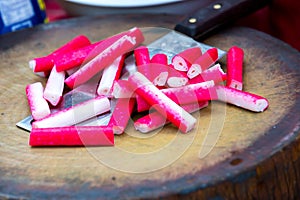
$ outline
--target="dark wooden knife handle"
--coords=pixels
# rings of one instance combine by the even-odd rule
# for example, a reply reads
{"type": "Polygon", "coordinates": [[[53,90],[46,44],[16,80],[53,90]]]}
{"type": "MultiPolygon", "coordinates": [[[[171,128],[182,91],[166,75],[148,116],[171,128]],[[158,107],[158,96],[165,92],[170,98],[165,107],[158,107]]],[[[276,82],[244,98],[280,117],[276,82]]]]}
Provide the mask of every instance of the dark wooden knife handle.
{"type": "Polygon", "coordinates": [[[196,12],[186,17],[187,18],[175,26],[175,30],[185,34],[196,39],[200,39],[205,37],[214,32],[220,28],[240,18],[250,14],[259,9],[267,5],[271,0],[213,0],[208,6],[201,8],[196,12]]]}

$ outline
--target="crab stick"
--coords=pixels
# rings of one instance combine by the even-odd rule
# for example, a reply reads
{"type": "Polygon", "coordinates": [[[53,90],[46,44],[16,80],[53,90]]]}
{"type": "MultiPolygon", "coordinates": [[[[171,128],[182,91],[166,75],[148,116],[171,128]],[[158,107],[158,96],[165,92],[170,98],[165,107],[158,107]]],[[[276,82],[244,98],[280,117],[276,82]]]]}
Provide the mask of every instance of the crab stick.
{"type": "Polygon", "coordinates": [[[103,49],[99,54],[90,61],[84,65],[77,71],[66,79],[65,82],[69,88],[73,88],[77,86],[86,82],[87,81],[100,71],[111,64],[116,58],[132,50],[138,46],[144,39],[142,32],[137,28],[133,28],[120,38],[114,42],[109,41],[105,41],[100,44],[103,49]]]}
{"type": "Polygon", "coordinates": [[[135,94],[131,87],[130,83],[126,80],[123,80],[121,79],[115,82],[113,87],[113,91],[112,93],[114,98],[128,98],[135,97],[135,94]]]}
{"type": "Polygon", "coordinates": [[[156,63],[149,63],[149,64],[137,66],[137,71],[139,71],[141,73],[155,85],[158,86],[165,86],[168,78],[169,76],[169,68],[167,65],[156,63]]]}
{"type": "Polygon", "coordinates": [[[191,65],[196,59],[202,55],[202,52],[200,48],[198,47],[193,47],[185,50],[176,55],[172,58],[172,64],[176,70],[181,71],[188,71],[188,70],[191,66],[191,65]]]}
{"type": "Polygon", "coordinates": [[[75,49],[78,49],[87,46],[91,44],[90,40],[85,36],[83,35],[79,35],[53,52],[52,53],[48,55],[43,57],[35,58],[29,61],[29,66],[34,72],[38,72],[49,71],[51,70],[54,64],[55,57],[66,53],[75,49]]]}
{"type": "Polygon", "coordinates": [[[226,86],[241,90],[242,90],[243,86],[242,80],[243,78],[243,62],[244,54],[243,49],[240,48],[236,46],[234,46],[230,48],[227,54],[227,74],[228,78],[227,79],[226,86]]]}
{"type": "Polygon", "coordinates": [[[150,57],[148,48],[145,46],[141,46],[139,47],[134,50],[134,54],[135,60],[137,66],[149,64],[150,62],[150,57]]]}
{"type": "Polygon", "coordinates": [[[218,57],[218,52],[217,48],[210,48],[212,49],[208,49],[205,53],[195,60],[189,69],[187,73],[187,76],[191,79],[195,77],[205,70],[209,68],[211,66],[217,61],[218,57]]]}
{"type": "Polygon", "coordinates": [[[33,147],[38,146],[114,146],[114,134],[112,128],[107,126],[68,126],[66,127],[42,128],[32,128],[29,138],[29,145],[33,147]]]}
{"type": "Polygon", "coordinates": [[[262,112],[268,108],[269,104],[268,100],[265,98],[258,95],[243,91],[233,88],[225,86],[216,86],[215,88],[218,98],[216,98],[220,101],[228,103],[254,112],[262,112]]]}
{"type": "Polygon", "coordinates": [[[102,95],[111,96],[112,91],[114,82],[119,79],[122,69],[124,62],[124,56],[120,56],[110,65],[104,69],[99,84],[97,88],[97,93],[98,95],[102,95]]]}
{"type": "Polygon", "coordinates": [[[57,127],[70,126],[78,123],[98,115],[106,112],[110,110],[110,102],[107,97],[103,97],[99,96],[94,98],[75,105],[75,106],[70,107],[59,111],[52,114],[40,120],[35,121],[32,123],[32,127],[35,128],[42,128],[57,127]]]}
{"type": "Polygon", "coordinates": [[[143,98],[152,106],[159,112],[167,117],[169,121],[170,121],[176,126],[184,133],[188,132],[194,128],[196,124],[196,119],[190,114],[164,94],[153,84],[142,74],[140,72],[136,72],[129,77],[128,80],[132,86],[135,92],[143,98]]]}
{"type": "Polygon", "coordinates": [[[168,65],[168,56],[166,54],[162,53],[158,53],[154,55],[153,55],[150,61],[152,63],[164,65],[168,65]]]}
{"type": "Polygon", "coordinates": [[[32,116],[34,120],[38,120],[44,118],[50,114],[50,110],[49,106],[47,102],[43,97],[44,88],[43,87],[41,82],[35,82],[37,83],[33,83],[26,86],[26,94],[28,102],[31,112],[32,116]]]}
{"type": "MultiPolygon", "coordinates": [[[[135,129],[143,133],[147,133],[164,126],[170,123],[170,121],[166,120],[166,118],[158,112],[154,111],[138,119],[134,122],[134,125],[135,129]]],[[[204,108],[208,106],[208,101],[203,101],[205,102],[199,102],[199,104],[197,103],[187,104],[182,106],[187,112],[192,113],[199,110],[204,108]]]]}
{"type": "Polygon", "coordinates": [[[173,65],[169,65],[169,74],[167,79],[167,83],[168,87],[174,88],[172,87],[178,87],[182,86],[187,85],[189,80],[187,76],[186,77],[186,72],[179,71],[175,69],[173,65]]]}
{"type": "MultiPolygon", "coordinates": [[[[210,100],[214,100],[218,98],[216,93],[214,89],[213,88],[215,84],[214,81],[206,81],[208,82],[204,82],[193,84],[191,84],[184,86],[176,88],[171,88],[161,89],[160,91],[165,95],[176,103],[180,105],[188,104],[210,100]]],[[[137,102],[137,111],[140,112],[144,111],[149,110],[151,105],[143,98],[137,94],[136,98],[137,102]]]]}
{"type": "Polygon", "coordinates": [[[43,96],[51,105],[55,106],[59,103],[62,98],[62,96],[64,88],[65,73],[64,71],[60,72],[57,72],[55,65],[52,69],[49,77],[46,84],[43,96]]]}
{"type": "Polygon", "coordinates": [[[112,115],[108,124],[109,127],[110,125],[113,129],[114,134],[122,134],[124,131],[131,116],[135,103],[135,99],[133,98],[120,98],[119,100],[118,98],[114,109],[112,113],[112,115]]]}
{"type": "Polygon", "coordinates": [[[227,75],[223,70],[220,65],[221,64],[215,64],[215,65],[205,70],[197,76],[189,80],[189,83],[192,84],[206,81],[211,80],[212,80],[216,83],[222,82],[226,80],[227,79],[227,75]]]}

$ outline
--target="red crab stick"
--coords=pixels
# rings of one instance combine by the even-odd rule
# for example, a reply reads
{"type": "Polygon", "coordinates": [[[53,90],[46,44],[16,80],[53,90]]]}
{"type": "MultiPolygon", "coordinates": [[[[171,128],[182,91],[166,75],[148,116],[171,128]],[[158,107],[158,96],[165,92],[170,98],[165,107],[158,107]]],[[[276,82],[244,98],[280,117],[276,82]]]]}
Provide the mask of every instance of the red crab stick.
{"type": "Polygon", "coordinates": [[[235,105],[236,106],[252,111],[257,112],[262,112],[268,108],[269,103],[267,99],[263,97],[253,94],[239,90],[234,88],[223,86],[216,86],[215,88],[218,96],[218,100],[235,105]]]}
{"type": "Polygon", "coordinates": [[[193,62],[202,55],[202,52],[200,48],[198,47],[193,47],[185,50],[176,55],[172,58],[172,64],[176,70],[181,71],[188,71],[188,70],[193,62]]]}
{"type": "MultiPolygon", "coordinates": [[[[138,119],[134,122],[134,125],[135,129],[143,133],[147,133],[154,130],[159,128],[170,123],[170,121],[166,120],[166,118],[158,112],[155,111],[138,119]]],[[[199,110],[208,106],[208,101],[204,101],[206,102],[202,102],[190,104],[185,105],[181,106],[188,112],[191,113],[199,110]]]]}
{"type": "Polygon", "coordinates": [[[111,96],[112,91],[114,82],[119,79],[122,69],[124,62],[125,57],[124,56],[120,56],[109,66],[104,69],[101,78],[100,82],[97,89],[97,93],[98,95],[102,95],[111,96]]]}
{"type": "Polygon", "coordinates": [[[243,72],[243,62],[244,54],[243,49],[240,48],[236,46],[234,46],[230,48],[227,54],[227,79],[226,86],[227,86],[241,90],[242,90],[243,85],[242,80],[243,72]]]}
{"type": "Polygon", "coordinates": [[[41,82],[35,82],[37,83],[30,84],[26,86],[26,94],[28,102],[31,112],[33,119],[38,120],[43,118],[49,115],[50,114],[50,110],[49,106],[47,102],[43,97],[44,88],[43,87],[41,82]]]}
{"type": "Polygon", "coordinates": [[[60,72],[57,72],[55,65],[52,69],[45,88],[43,96],[51,105],[55,106],[59,103],[62,98],[62,95],[64,87],[65,73],[64,71],[60,72]]]}
{"type": "Polygon", "coordinates": [[[122,134],[124,131],[131,116],[135,103],[135,99],[133,98],[121,98],[119,99],[118,99],[115,107],[110,120],[108,124],[109,127],[110,125],[113,129],[114,134],[122,134]]]}
{"type": "Polygon", "coordinates": [[[114,146],[114,135],[111,127],[103,126],[68,126],[66,127],[44,128],[33,128],[30,134],[29,141],[29,145],[33,147],[38,146],[114,146]]]}
{"type": "Polygon", "coordinates": [[[85,36],[83,35],[79,35],[53,52],[52,53],[48,55],[43,57],[35,58],[29,61],[29,65],[31,69],[33,69],[34,72],[40,72],[47,71],[51,70],[54,64],[55,57],[56,57],[63,54],[75,49],[78,49],[91,44],[90,40],[85,36]]]}
{"type": "Polygon", "coordinates": [[[187,76],[191,79],[197,76],[198,75],[203,71],[207,69],[211,66],[217,61],[218,57],[218,51],[216,48],[212,48],[206,51],[206,52],[193,62],[193,63],[189,69],[187,73],[187,76]]]}
{"type": "MultiPolygon", "coordinates": [[[[204,82],[195,84],[191,84],[184,86],[176,88],[170,88],[159,90],[165,95],[176,103],[180,105],[188,104],[193,103],[216,99],[218,98],[216,93],[213,87],[215,85],[214,81],[206,81],[208,82],[204,82]]],[[[149,110],[151,105],[143,98],[137,94],[136,98],[137,102],[137,111],[140,112],[144,111],[149,110]]]]}
{"type": "Polygon", "coordinates": [[[165,95],[153,84],[142,74],[138,72],[133,73],[128,79],[133,88],[135,92],[143,98],[159,112],[163,115],[166,115],[167,118],[184,133],[188,132],[194,128],[196,124],[196,119],[192,115],[187,112],[181,107],[165,95]]]}
{"type": "Polygon", "coordinates": [[[68,87],[73,88],[87,81],[100,71],[111,64],[118,57],[132,50],[140,44],[144,39],[142,32],[138,28],[134,28],[129,31],[123,36],[111,44],[109,40],[106,44],[106,41],[101,43],[101,46],[106,48],[94,58],[90,61],[84,65],[77,71],[66,79],[65,82],[68,86],[68,87]]]}
{"type": "Polygon", "coordinates": [[[110,110],[110,102],[107,97],[103,97],[99,96],[92,99],[78,104],[74,106],[54,113],[40,120],[32,122],[32,127],[35,128],[42,128],[57,127],[70,126],[78,123],[98,115],[106,112],[110,110]]]}
{"type": "Polygon", "coordinates": [[[225,73],[224,72],[221,67],[220,64],[215,64],[214,66],[210,67],[211,68],[205,70],[197,76],[189,80],[190,85],[191,84],[198,83],[210,80],[214,80],[216,84],[217,83],[224,81],[227,79],[227,74],[225,73]]]}
{"type": "Polygon", "coordinates": [[[139,47],[134,50],[134,54],[135,60],[137,66],[149,64],[150,62],[150,57],[148,48],[145,46],[141,46],[139,47]]]}

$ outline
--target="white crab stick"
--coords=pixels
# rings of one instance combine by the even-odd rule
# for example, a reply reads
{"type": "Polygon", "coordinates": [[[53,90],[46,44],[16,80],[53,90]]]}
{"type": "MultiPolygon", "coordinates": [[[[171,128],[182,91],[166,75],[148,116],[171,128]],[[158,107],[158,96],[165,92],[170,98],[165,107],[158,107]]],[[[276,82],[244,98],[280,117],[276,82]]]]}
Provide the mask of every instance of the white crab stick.
{"type": "Polygon", "coordinates": [[[65,71],[59,72],[57,72],[56,67],[55,65],[52,69],[45,88],[43,96],[51,105],[55,106],[59,103],[62,98],[63,91],[64,89],[65,71]]]}
{"type": "Polygon", "coordinates": [[[181,107],[169,98],[164,94],[150,81],[142,74],[138,72],[133,73],[128,79],[133,88],[135,92],[143,98],[161,114],[164,116],[176,126],[184,133],[188,132],[194,128],[196,124],[196,118],[195,118],[181,107]]]}
{"type": "Polygon", "coordinates": [[[92,99],[78,104],[74,106],[54,113],[40,120],[32,122],[32,127],[35,128],[40,128],[59,127],[70,126],[78,123],[98,115],[106,112],[110,110],[110,108],[111,108],[109,99],[106,97],[103,97],[99,96],[92,99]]]}
{"type": "Polygon", "coordinates": [[[41,82],[35,82],[37,83],[30,84],[26,86],[26,94],[28,102],[31,112],[32,116],[34,120],[38,120],[43,118],[49,115],[50,114],[50,110],[49,106],[47,102],[43,97],[43,93],[44,89],[41,82]]]}

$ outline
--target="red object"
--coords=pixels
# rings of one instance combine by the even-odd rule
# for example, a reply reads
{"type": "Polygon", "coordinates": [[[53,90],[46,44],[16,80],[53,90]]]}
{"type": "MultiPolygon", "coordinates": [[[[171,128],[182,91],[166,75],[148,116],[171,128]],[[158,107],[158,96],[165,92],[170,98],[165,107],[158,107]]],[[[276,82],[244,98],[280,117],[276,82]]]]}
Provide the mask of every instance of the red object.
{"type": "Polygon", "coordinates": [[[121,79],[119,80],[114,83],[113,92],[113,96],[116,98],[130,98],[135,97],[135,94],[131,87],[130,83],[126,80],[123,80],[121,79]]]}
{"type": "Polygon", "coordinates": [[[137,71],[139,71],[141,73],[155,85],[158,86],[164,86],[166,83],[169,73],[169,68],[167,65],[155,63],[149,63],[149,64],[137,66],[137,71]]]}
{"type": "Polygon", "coordinates": [[[189,80],[189,83],[192,84],[203,82],[211,80],[214,80],[216,84],[217,83],[224,81],[227,79],[227,74],[225,73],[224,72],[221,67],[220,64],[215,64],[215,65],[204,71],[202,73],[195,77],[189,80]]]}
{"type": "Polygon", "coordinates": [[[187,76],[191,79],[195,77],[211,66],[217,61],[218,57],[218,52],[217,48],[212,48],[208,50],[202,55],[194,61],[192,65],[189,69],[187,73],[187,76]]]}
{"type": "Polygon", "coordinates": [[[30,134],[29,141],[29,145],[33,147],[38,146],[114,146],[114,135],[113,131],[111,127],[103,126],[70,126],[68,127],[44,128],[33,128],[30,134]]]}
{"type": "Polygon", "coordinates": [[[121,55],[123,56],[118,57],[112,64],[104,69],[98,86],[97,89],[97,94],[100,95],[104,95],[109,97],[113,95],[112,94],[113,86],[114,82],[118,80],[120,76],[124,63],[125,56],[121,55]]]}
{"type": "Polygon", "coordinates": [[[153,56],[150,61],[152,63],[164,65],[168,65],[168,58],[166,54],[162,53],[158,53],[154,55],[153,56]]]}
{"type": "Polygon", "coordinates": [[[125,32],[123,36],[116,40],[104,40],[98,47],[102,50],[96,51],[100,52],[97,56],[90,61],[84,65],[77,71],[66,79],[65,82],[69,88],[73,88],[86,82],[96,74],[111,64],[118,57],[127,53],[135,48],[143,42],[144,38],[143,34],[139,28],[133,28],[126,32],[125,32]]]}
{"type": "MultiPolygon", "coordinates": [[[[205,101],[209,100],[218,99],[218,98],[217,94],[213,88],[215,84],[213,80],[205,82],[195,84],[191,84],[184,86],[176,88],[169,88],[160,90],[161,92],[169,98],[176,103],[180,105],[188,104],[192,103],[205,101]]],[[[137,102],[137,108],[138,112],[149,110],[151,105],[143,98],[138,95],[136,96],[137,102]]]]}
{"type": "MultiPolygon", "coordinates": [[[[136,130],[138,130],[143,133],[147,133],[154,130],[159,128],[170,123],[167,119],[158,112],[154,111],[138,119],[134,122],[134,126],[136,130]]],[[[204,102],[203,102],[188,104],[182,106],[183,109],[190,113],[197,111],[208,106],[208,101],[204,102]]]]}
{"type": "Polygon", "coordinates": [[[31,112],[33,119],[38,120],[43,118],[49,115],[50,114],[50,110],[49,106],[47,102],[43,97],[44,88],[43,87],[41,82],[35,82],[37,83],[30,84],[26,86],[26,94],[28,102],[31,112]]]}
{"type": "Polygon", "coordinates": [[[169,120],[184,133],[188,132],[194,128],[196,124],[196,119],[173,101],[165,95],[145,77],[145,76],[138,72],[136,72],[130,76],[128,80],[132,86],[135,92],[139,95],[158,111],[158,112],[164,116],[169,120]]]}
{"type": "Polygon", "coordinates": [[[150,63],[150,57],[148,48],[145,46],[141,46],[139,47],[135,49],[134,48],[134,53],[135,61],[137,66],[144,65],[146,65],[150,63]]]}
{"type": "Polygon", "coordinates": [[[119,98],[113,111],[111,118],[108,124],[108,126],[111,126],[113,130],[114,134],[122,134],[124,131],[131,117],[135,103],[135,99],[133,98],[119,98]]]}
{"type": "Polygon", "coordinates": [[[262,112],[268,108],[269,104],[268,100],[265,98],[261,96],[229,87],[223,86],[217,86],[213,88],[217,91],[216,92],[218,97],[217,100],[225,102],[242,108],[255,112],[262,112]]]}
{"type": "Polygon", "coordinates": [[[105,97],[104,97],[99,96],[92,99],[79,103],[74,106],[55,112],[40,120],[32,122],[32,127],[34,128],[41,128],[58,127],[71,126],[101,114],[106,112],[110,110],[110,101],[105,97]]]}
{"type": "Polygon", "coordinates": [[[174,70],[175,69],[179,71],[188,71],[188,70],[191,66],[194,61],[202,55],[202,52],[200,48],[198,47],[193,47],[185,50],[176,55],[172,58],[172,66],[174,66],[174,70]]]}
{"type": "Polygon", "coordinates": [[[85,36],[83,35],[79,35],[53,52],[52,53],[48,55],[43,57],[35,58],[29,61],[29,65],[31,69],[32,68],[34,72],[38,72],[49,71],[51,70],[54,64],[54,59],[55,61],[56,57],[64,54],[70,51],[84,47],[91,44],[90,40],[85,36]]]}
{"type": "Polygon", "coordinates": [[[232,46],[228,51],[227,56],[227,79],[226,86],[241,90],[242,90],[243,86],[243,63],[244,53],[243,49],[240,48],[236,46],[232,46]]]}
{"type": "Polygon", "coordinates": [[[167,85],[170,87],[178,87],[183,86],[187,84],[188,84],[189,79],[185,71],[180,71],[175,69],[175,68],[172,64],[170,65],[169,66],[169,74],[167,82],[167,85]]]}
{"type": "Polygon", "coordinates": [[[62,98],[64,87],[65,73],[64,71],[60,72],[57,72],[56,67],[55,65],[52,69],[47,81],[43,96],[50,104],[54,106],[58,105],[58,104],[62,98]]]}

